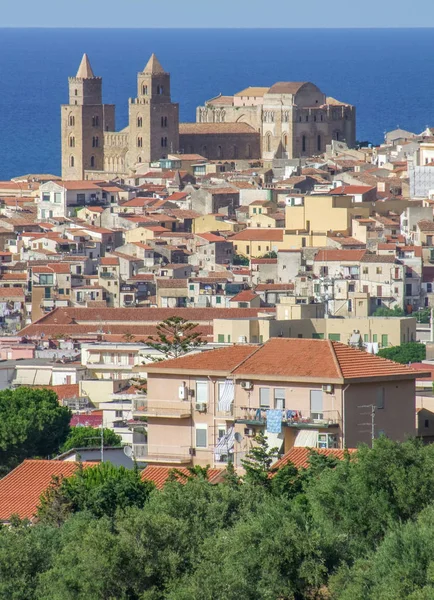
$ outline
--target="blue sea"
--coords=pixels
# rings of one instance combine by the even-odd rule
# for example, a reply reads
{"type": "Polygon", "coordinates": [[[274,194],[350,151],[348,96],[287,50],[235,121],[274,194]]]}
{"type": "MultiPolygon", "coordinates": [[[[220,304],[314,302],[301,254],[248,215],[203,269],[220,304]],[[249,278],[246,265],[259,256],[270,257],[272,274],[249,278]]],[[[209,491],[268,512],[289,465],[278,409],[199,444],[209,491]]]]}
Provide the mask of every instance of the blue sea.
{"type": "Polygon", "coordinates": [[[104,102],[116,104],[118,130],[127,124],[128,98],[136,96],[136,73],[143,68],[152,52],[156,53],[164,68],[172,73],[172,99],[180,103],[180,116],[183,121],[195,121],[195,107],[219,93],[232,94],[250,85],[267,86],[277,81],[312,81],[329,95],[357,106],[357,139],[380,143],[385,132],[398,126],[417,132],[434,123],[434,29],[314,29],[230,29],[226,30],[172,29],[0,29],[0,180],[27,173],[60,173],[60,105],[68,100],[68,76],[75,75],[83,53],[88,53],[95,74],[103,77],[104,102]]]}

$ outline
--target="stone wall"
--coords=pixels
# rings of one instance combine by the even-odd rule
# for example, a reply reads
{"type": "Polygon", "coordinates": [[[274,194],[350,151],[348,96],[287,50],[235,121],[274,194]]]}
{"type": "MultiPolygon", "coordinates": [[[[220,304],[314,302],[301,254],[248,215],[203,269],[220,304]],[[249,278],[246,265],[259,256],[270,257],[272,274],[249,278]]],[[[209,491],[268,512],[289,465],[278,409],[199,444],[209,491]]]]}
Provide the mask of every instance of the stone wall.
{"type": "Polygon", "coordinates": [[[211,160],[216,160],[257,159],[261,157],[260,138],[259,133],[253,132],[252,133],[214,134],[180,134],[179,139],[180,152],[190,154],[196,153],[206,157],[211,160]]]}

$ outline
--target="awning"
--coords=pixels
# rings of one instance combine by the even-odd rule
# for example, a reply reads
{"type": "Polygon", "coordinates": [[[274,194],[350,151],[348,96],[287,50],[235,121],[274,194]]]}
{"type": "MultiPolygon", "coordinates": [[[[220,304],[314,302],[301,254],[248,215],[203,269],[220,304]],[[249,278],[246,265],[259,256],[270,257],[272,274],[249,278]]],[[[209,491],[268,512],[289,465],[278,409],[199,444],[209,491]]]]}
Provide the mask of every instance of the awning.
{"type": "Polygon", "coordinates": [[[275,433],[267,432],[267,431],[263,433],[267,440],[270,449],[273,448],[278,448],[279,453],[281,449],[284,441],[284,434],[282,433],[275,433]]]}
{"type": "Polygon", "coordinates": [[[34,385],[50,385],[52,374],[52,373],[51,369],[40,369],[36,371],[36,377],[35,375],[34,385]]]}
{"type": "Polygon", "coordinates": [[[318,441],[318,436],[319,430],[300,430],[297,435],[294,443],[294,447],[308,447],[313,448],[317,447],[318,441]]]}
{"type": "Polygon", "coordinates": [[[15,385],[34,385],[34,381],[36,373],[35,368],[31,368],[27,369],[16,369],[16,375],[14,380],[12,383],[15,385]]]}

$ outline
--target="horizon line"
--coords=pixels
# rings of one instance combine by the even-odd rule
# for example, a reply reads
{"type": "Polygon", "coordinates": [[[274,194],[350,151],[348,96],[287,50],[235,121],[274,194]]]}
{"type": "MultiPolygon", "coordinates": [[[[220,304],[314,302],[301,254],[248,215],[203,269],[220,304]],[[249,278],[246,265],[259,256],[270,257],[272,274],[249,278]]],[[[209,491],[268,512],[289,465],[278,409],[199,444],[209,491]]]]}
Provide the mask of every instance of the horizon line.
{"type": "Polygon", "coordinates": [[[1,25],[0,30],[8,30],[15,29],[19,30],[26,29],[42,30],[51,29],[60,29],[73,30],[80,29],[87,30],[98,29],[135,30],[209,30],[217,31],[220,30],[264,30],[279,31],[302,30],[430,30],[434,29],[434,25],[430,26],[423,25],[407,26],[396,25],[390,26],[372,26],[368,25],[364,26],[332,26],[328,27],[318,26],[312,26],[308,27],[302,26],[289,27],[257,26],[222,27],[190,26],[173,26],[167,27],[158,25],[149,27],[127,26],[123,26],[119,27],[114,25],[100,26],[95,26],[81,25],[75,26],[53,25],[1,25]]]}

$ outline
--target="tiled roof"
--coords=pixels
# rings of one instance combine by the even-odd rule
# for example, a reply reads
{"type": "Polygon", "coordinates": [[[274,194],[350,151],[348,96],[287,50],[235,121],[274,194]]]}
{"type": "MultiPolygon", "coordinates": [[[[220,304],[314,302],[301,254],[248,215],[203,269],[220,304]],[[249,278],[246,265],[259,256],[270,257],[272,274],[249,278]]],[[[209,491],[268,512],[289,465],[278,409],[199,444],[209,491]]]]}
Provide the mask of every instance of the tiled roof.
{"type": "Polygon", "coordinates": [[[268,94],[290,94],[294,95],[298,93],[303,86],[309,82],[277,82],[268,90],[268,94]]]}
{"type": "Polygon", "coordinates": [[[255,290],[258,291],[285,291],[294,290],[294,284],[292,283],[271,283],[269,284],[265,283],[261,283],[256,286],[255,290]]]}
{"type": "Polygon", "coordinates": [[[251,264],[277,264],[277,258],[257,258],[251,260],[251,264]]]}
{"type": "Polygon", "coordinates": [[[251,290],[243,290],[230,299],[231,302],[249,302],[259,297],[251,290]]]}
{"type": "Polygon", "coordinates": [[[315,255],[314,262],[331,262],[335,261],[344,262],[349,262],[347,261],[356,262],[361,261],[366,252],[364,249],[358,250],[357,249],[351,250],[329,249],[321,250],[315,255]]]}
{"type": "Polygon", "coordinates": [[[267,87],[258,87],[250,86],[237,93],[236,92],[235,96],[246,97],[261,97],[268,92],[269,88],[267,87]]]}
{"type": "MultiPolygon", "coordinates": [[[[17,514],[21,518],[32,518],[37,508],[41,494],[47,489],[54,476],[61,477],[69,477],[73,475],[77,467],[77,463],[66,461],[40,460],[26,460],[2,479],[0,481],[0,521],[8,521],[13,514],[17,514]]],[[[84,467],[94,466],[96,463],[83,463],[84,467]]]]}
{"type": "Polygon", "coordinates": [[[205,240],[211,243],[220,242],[226,242],[226,239],[221,236],[216,235],[212,233],[202,233],[200,234],[195,234],[196,236],[205,240]]]}
{"type": "Polygon", "coordinates": [[[230,241],[258,241],[283,242],[283,229],[263,228],[247,228],[235,234],[230,237],[230,241]]]}
{"type": "Polygon", "coordinates": [[[417,223],[418,228],[419,226],[420,231],[429,232],[430,232],[434,231],[434,222],[432,221],[426,220],[422,220],[417,223]]]}
{"type": "Polygon", "coordinates": [[[366,253],[362,258],[360,262],[363,263],[393,263],[398,262],[395,256],[396,255],[382,255],[372,254],[366,253]]]}
{"type": "Polygon", "coordinates": [[[57,385],[49,386],[51,385],[41,386],[30,386],[39,389],[44,389],[49,390],[55,392],[58,397],[58,400],[61,402],[68,399],[75,398],[79,397],[79,384],[67,384],[63,385],[57,385]]]}
{"type": "Polygon", "coordinates": [[[103,257],[101,258],[100,259],[100,265],[105,266],[119,266],[119,259],[115,257],[103,257]]]}
{"type": "MultiPolygon", "coordinates": [[[[174,470],[173,467],[149,465],[141,472],[141,477],[142,481],[150,481],[154,483],[157,489],[162,489],[169,476],[170,472],[174,470]]],[[[208,470],[208,481],[213,484],[222,482],[225,469],[212,468],[208,470]]],[[[187,476],[190,474],[187,468],[183,467],[175,469],[178,471],[187,476]]],[[[187,480],[179,476],[178,481],[183,484],[187,481],[187,480]]]]}
{"type": "Polygon", "coordinates": [[[188,278],[180,279],[173,279],[157,278],[156,280],[158,289],[162,289],[183,288],[187,289],[188,282],[188,278]]]}
{"type": "Polygon", "coordinates": [[[330,340],[323,340],[288,338],[271,338],[263,346],[244,345],[234,346],[179,358],[163,362],[151,367],[152,373],[160,370],[225,371],[238,378],[245,377],[273,377],[277,379],[316,381],[333,381],[337,383],[365,379],[399,377],[414,379],[418,373],[409,367],[330,340]]]}
{"type": "Polygon", "coordinates": [[[331,192],[334,195],[354,195],[363,194],[375,189],[375,187],[367,186],[347,185],[343,185],[343,186],[332,189],[331,192]]]}
{"type": "Polygon", "coordinates": [[[222,123],[179,123],[179,135],[207,135],[211,134],[216,135],[228,134],[230,135],[235,133],[240,134],[246,134],[259,135],[254,128],[246,123],[235,123],[226,122],[222,123]]]}
{"type": "Polygon", "coordinates": [[[0,300],[15,298],[20,300],[24,300],[25,297],[24,292],[22,287],[16,287],[10,288],[0,287],[0,300]]]}
{"type": "MultiPolygon", "coordinates": [[[[297,468],[307,468],[309,465],[309,457],[312,451],[319,454],[327,456],[332,456],[340,460],[344,458],[346,451],[341,449],[323,449],[303,447],[293,447],[277,462],[273,465],[273,469],[278,469],[284,466],[290,462],[297,468]]],[[[354,449],[347,449],[348,452],[353,453],[357,451],[354,449]]]]}
{"type": "Polygon", "coordinates": [[[258,346],[248,345],[236,345],[227,347],[205,351],[198,354],[185,356],[146,366],[150,373],[161,370],[180,370],[221,371],[231,371],[249,356],[258,349],[258,346]]]}
{"type": "Polygon", "coordinates": [[[66,274],[70,274],[70,265],[66,264],[58,263],[55,263],[47,265],[49,264],[43,266],[39,265],[32,267],[33,273],[47,273],[66,274]]]}

